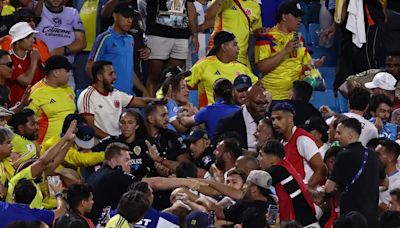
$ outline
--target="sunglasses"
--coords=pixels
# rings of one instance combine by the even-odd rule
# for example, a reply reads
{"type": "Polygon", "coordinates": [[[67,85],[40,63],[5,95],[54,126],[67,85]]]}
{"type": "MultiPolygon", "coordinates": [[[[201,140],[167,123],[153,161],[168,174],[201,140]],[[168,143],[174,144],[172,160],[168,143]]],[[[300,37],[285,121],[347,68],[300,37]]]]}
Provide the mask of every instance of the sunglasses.
{"type": "Polygon", "coordinates": [[[10,62],[4,63],[0,63],[0,65],[4,65],[8,67],[8,68],[12,68],[13,64],[13,63],[11,60],[10,62]]]}

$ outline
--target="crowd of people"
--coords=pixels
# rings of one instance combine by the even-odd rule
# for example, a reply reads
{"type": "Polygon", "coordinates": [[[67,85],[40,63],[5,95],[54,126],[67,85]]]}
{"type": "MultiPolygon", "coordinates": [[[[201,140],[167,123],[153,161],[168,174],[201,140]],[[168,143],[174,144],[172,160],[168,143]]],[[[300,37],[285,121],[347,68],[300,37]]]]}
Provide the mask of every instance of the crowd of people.
{"type": "Polygon", "coordinates": [[[353,0],[345,1],[321,0],[321,6],[329,12],[330,27],[319,32],[321,43],[335,40],[338,53],[336,72],[333,88],[347,100],[349,112],[339,113],[327,106],[315,107],[310,101],[314,91],[324,84],[318,68],[324,65],[327,57],[313,55],[299,29],[306,12],[304,7],[309,1],[287,0],[269,1],[241,0],[0,0],[0,227],[15,228],[57,227],[164,228],[182,227],[193,228],[225,227],[246,228],[282,227],[337,228],[400,228],[400,48],[397,41],[400,37],[400,2],[393,0],[353,0]],[[198,97],[188,99],[192,90],[197,90],[198,97]],[[322,84],[317,85],[310,78],[318,79],[322,84]]]}

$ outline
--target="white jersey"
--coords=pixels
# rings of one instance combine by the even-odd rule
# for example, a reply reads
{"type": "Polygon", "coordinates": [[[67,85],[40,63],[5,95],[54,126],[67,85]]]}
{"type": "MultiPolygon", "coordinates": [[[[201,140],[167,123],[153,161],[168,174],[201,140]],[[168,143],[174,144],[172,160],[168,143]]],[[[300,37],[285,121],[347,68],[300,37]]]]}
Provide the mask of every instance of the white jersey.
{"type": "Polygon", "coordinates": [[[383,203],[388,204],[390,203],[390,191],[394,190],[392,189],[400,188],[400,170],[396,170],[396,172],[392,174],[387,176],[389,181],[389,185],[388,190],[379,193],[379,203],[383,203]]]}
{"type": "Polygon", "coordinates": [[[122,108],[127,106],[133,101],[134,97],[123,92],[119,91],[115,89],[112,93],[104,94],[100,93],[94,86],[88,86],[80,95],[77,102],[78,106],[78,110],[80,114],[85,115],[94,115],[94,122],[95,126],[110,135],[115,136],[120,135],[119,123],[119,119],[122,112],[122,108]]]}

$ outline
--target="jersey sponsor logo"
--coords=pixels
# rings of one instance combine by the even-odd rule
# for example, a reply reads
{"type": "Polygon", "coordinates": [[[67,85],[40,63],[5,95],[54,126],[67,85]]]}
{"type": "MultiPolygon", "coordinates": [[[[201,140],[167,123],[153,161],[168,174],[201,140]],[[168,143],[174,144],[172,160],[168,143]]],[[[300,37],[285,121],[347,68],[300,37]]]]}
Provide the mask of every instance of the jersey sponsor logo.
{"type": "Polygon", "coordinates": [[[57,102],[52,98],[50,101],[50,104],[55,103],[57,102]]]}
{"type": "Polygon", "coordinates": [[[212,160],[213,159],[209,156],[206,156],[202,158],[203,163],[206,165],[208,165],[208,162],[209,164],[212,160]]]}
{"type": "Polygon", "coordinates": [[[221,75],[220,71],[218,70],[213,74],[216,75],[221,75]]]}
{"type": "Polygon", "coordinates": [[[120,101],[116,101],[118,100],[114,101],[114,104],[115,108],[120,108],[120,101]]]}
{"type": "Polygon", "coordinates": [[[54,26],[58,27],[61,26],[62,22],[61,18],[57,17],[53,17],[55,18],[52,18],[52,20],[54,24],[54,26]]]}
{"type": "Polygon", "coordinates": [[[238,9],[234,6],[233,6],[229,9],[236,10],[238,9]]]}

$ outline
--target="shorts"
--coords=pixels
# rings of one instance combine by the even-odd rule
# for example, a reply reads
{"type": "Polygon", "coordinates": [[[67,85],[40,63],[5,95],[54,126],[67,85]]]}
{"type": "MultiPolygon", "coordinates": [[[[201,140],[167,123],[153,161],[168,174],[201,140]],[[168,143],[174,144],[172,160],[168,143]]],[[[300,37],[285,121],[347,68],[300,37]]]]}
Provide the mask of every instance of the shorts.
{"type": "Polygon", "coordinates": [[[151,49],[151,53],[149,59],[167,60],[170,58],[181,60],[187,60],[189,46],[188,45],[188,39],[184,39],[168,38],[150,35],[149,34],[147,42],[147,46],[151,49]]]}

